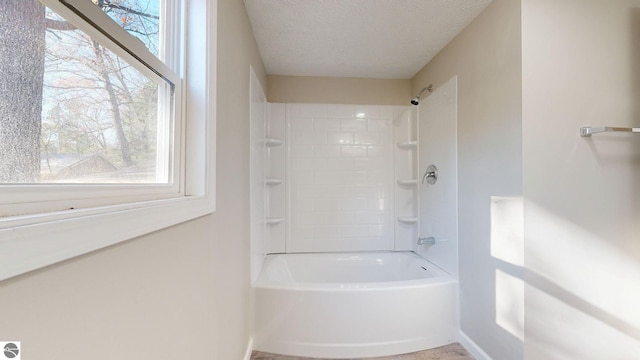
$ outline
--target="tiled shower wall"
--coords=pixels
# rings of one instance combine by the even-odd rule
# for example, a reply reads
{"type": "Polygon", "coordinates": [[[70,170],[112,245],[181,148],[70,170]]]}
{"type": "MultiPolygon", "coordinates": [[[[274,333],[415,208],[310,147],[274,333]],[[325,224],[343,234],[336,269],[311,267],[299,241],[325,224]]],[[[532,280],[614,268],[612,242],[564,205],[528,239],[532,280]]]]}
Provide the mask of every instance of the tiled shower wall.
{"type": "MultiPolygon", "coordinates": [[[[409,119],[408,107],[313,104],[270,104],[270,128],[286,128],[286,133],[273,136],[284,136],[286,152],[284,159],[271,157],[269,167],[282,168],[282,162],[286,161],[286,195],[284,199],[279,195],[268,198],[269,208],[279,208],[278,203],[283,201],[287,204],[284,224],[272,224],[268,252],[317,252],[391,250],[403,250],[411,245],[398,246],[395,238],[396,222],[396,173],[394,166],[396,143],[394,136],[394,127],[408,128],[405,120],[396,125],[398,117],[409,119]],[[286,229],[285,235],[281,234],[281,229],[286,229]]],[[[409,211],[409,217],[415,217],[415,207],[409,211]]],[[[270,194],[280,191],[278,187],[274,187],[270,194]]],[[[403,140],[407,140],[407,134],[402,133],[403,140]]],[[[413,201],[406,198],[403,203],[413,201]]]]}

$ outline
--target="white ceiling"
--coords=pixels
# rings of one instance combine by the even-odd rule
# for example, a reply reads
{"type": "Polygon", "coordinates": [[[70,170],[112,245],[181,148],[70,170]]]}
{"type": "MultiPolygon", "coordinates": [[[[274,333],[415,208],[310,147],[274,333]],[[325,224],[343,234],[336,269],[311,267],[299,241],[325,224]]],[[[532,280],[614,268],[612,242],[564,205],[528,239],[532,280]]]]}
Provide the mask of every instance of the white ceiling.
{"type": "Polygon", "coordinates": [[[492,0],[244,0],[267,74],[278,75],[408,79],[412,77],[442,49],[489,4],[492,0]]]}

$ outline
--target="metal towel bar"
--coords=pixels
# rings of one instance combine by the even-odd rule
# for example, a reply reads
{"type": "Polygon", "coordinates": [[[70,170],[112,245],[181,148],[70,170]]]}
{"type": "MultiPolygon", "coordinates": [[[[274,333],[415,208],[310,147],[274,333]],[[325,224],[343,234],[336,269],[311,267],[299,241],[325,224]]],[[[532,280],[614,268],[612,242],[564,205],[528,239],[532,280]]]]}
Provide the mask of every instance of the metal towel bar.
{"type": "Polygon", "coordinates": [[[595,134],[606,132],[621,132],[640,133],[640,128],[613,127],[607,126],[600,127],[580,127],[580,137],[590,137],[595,134]]]}

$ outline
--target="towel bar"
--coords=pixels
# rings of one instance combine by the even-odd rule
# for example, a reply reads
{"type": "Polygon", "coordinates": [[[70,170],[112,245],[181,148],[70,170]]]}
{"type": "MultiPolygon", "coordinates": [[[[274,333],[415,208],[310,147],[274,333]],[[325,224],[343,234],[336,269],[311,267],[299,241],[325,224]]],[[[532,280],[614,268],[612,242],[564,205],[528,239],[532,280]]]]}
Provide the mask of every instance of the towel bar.
{"type": "Polygon", "coordinates": [[[640,133],[640,128],[634,128],[616,127],[605,126],[601,127],[580,127],[580,137],[590,137],[595,134],[606,132],[621,132],[640,133]]]}

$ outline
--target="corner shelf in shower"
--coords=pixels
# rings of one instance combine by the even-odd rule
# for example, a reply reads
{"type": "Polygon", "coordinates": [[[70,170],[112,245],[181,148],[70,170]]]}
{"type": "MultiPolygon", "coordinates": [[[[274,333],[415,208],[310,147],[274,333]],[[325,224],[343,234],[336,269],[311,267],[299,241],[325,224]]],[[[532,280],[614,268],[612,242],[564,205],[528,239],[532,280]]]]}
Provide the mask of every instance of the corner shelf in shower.
{"type": "Polygon", "coordinates": [[[407,149],[407,150],[411,149],[415,149],[417,146],[417,141],[406,141],[404,142],[399,142],[398,141],[397,146],[402,149],[407,149]]]}
{"type": "Polygon", "coordinates": [[[280,223],[284,221],[284,218],[282,217],[267,217],[265,221],[267,225],[275,225],[280,223]]]}
{"type": "Polygon", "coordinates": [[[416,223],[418,219],[415,217],[397,217],[397,220],[400,222],[410,224],[416,223]]]}
{"type": "Polygon", "coordinates": [[[269,185],[271,186],[280,184],[284,181],[281,179],[277,178],[273,178],[267,177],[265,181],[267,185],[269,185]]]}
{"type": "Polygon", "coordinates": [[[273,147],[283,145],[284,142],[282,140],[275,138],[265,138],[265,145],[268,147],[273,147]]]}
{"type": "Polygon", "coordinates": [[[397,182],[398,185],[405,186],[414,186],[418,184],[418,180],[416,179],[398,179],[397,182]]]}

